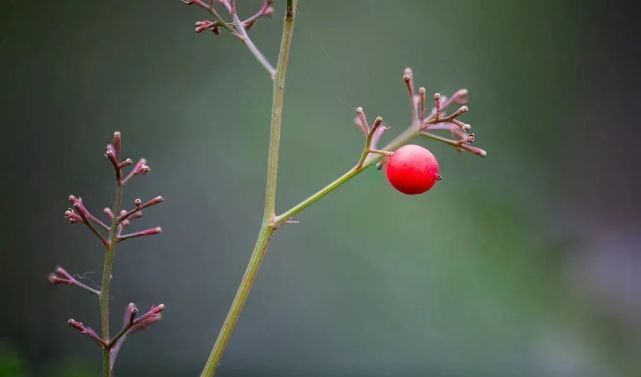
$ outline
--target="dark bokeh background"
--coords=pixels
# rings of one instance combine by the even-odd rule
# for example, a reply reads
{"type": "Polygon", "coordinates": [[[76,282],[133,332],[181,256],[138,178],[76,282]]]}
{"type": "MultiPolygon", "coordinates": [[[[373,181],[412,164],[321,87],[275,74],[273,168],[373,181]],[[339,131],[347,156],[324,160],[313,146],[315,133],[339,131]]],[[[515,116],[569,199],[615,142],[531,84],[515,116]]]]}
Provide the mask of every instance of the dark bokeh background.
{"type": "MultiPolygon", "coordinates": [[[[439,159],[445,180],[423,197],[404,197],[390,188],[379,171],[370,170],[298,216],[302,223],[279,231],[220,369],[220,376],[639,376],[641,337],[641,227],[638,102],[641,94],[641,28],[633,5],[601,1],[301,1],[288,81],[282,140],[278,204],[282,211],[352,166],[363,143],[352,122],[354,108],[362,104],[370,116],[381,114],[392,127],[391,136],[405,127],[409,116],[401,74],[406,65],[413,67],[418,83],[446,94],[464,86],[472,92],[467,121],[474,125],[479,145],[490,151],[486,160],[455,152],[446,146],[425,142],[439,159]]],[[[102,153],[112,131],[122,130],[126,155],[149,158],[153,173],[128,187],[126,201],[163,194],[167,203],[147,211],[142,225],[163,225],[162,236],[124,243],[115,262],[112,311],[116,321],[129,300],[144,307],[163,301],[169,309],[155,328],[129,339],[118,361],[118,376],[197,376],[226,312],[253,245],[261,214],[271,88],[268,78],[242,45],[229,36],[194,35],[193,22],[207,17],[202,10],[172,1],[4,1],[0,3],[0,155],[2,162],[0,249],[0,376],[93,376],[99,374],[100,352],[64,324],[72,316],[98,328],[96,299],[74,289],[49,287],[46,277],[57,263],[92,280],[99,280],[101,248],[81,226],[69,226],[62,217],[70,193],[80,194],[96,213],[113,199],[112,172],[102,153]]],[[[260,22],[252,32],[256,42],[274,62],[280,33],[283,3],[278,0],[274,19],[260,22]]],[[[243,0],[243,12],[248,15],[260,2],[243,0]]]]}

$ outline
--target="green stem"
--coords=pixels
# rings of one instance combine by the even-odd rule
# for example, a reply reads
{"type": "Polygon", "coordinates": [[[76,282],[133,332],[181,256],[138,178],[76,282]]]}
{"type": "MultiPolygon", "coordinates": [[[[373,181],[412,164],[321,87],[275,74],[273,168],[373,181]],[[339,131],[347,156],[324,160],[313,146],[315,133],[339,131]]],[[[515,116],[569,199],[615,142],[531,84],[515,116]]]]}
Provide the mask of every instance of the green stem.
{"type": "Polygon", "coordinates": [[[259,235],[244,274],[233,301],[203,370],[200,377],[210,377],[214,375],[222,357],[231,336],[235,328],[241,313],[247,300],[269,245],[272,236],[275,230],[273,227],[262,225],[259,235]]]}
{"type": "Polygon", "coordinates": [[[285,81],[296,11],[297,0],[288,0],[276,72],[273,76],[273,98],[266,183],[265,200],[265,205],[261,227],[257,240],[239,287],[200,377],[212,377],[215,373],[249,295],[266,253],[272,236],[276,229],[274,225],[277,175],[285,81]]]}
{"type": "MultiPolygon", "coordinates": [[[[105,342],[109,342],[110,336],[109,308],[111,273],[113,265],[113,261],[116,252],[118,224],[115,218],[112,222],[108,235],[108,241],[105,250],[101,288],[99,299],[102,333],[102,338],[105,342]]],[[[122,203],[123,187],[121,181],[116,181],[116,190],[114,204],[112,211],[116,216],[120,213],[122,203]]],[[[103,350],[103,373],[104,377],[111,377],[111,361],[110,348],[108,347],[103,350]]]]}
{"type": "Polygon", "coordinates": [[[272,220],[275,214],[275,206],[277,182],[277,175],[280,143],[281,127],[285,82],[294,25],[294,19],[298,0],[288,0],[286,13],[280,47],[276,73],[274,77],[273,86],[273,99],[271,115],[270,140],[269,147],[265,197],[265,205],[263,217],[264,222],[272,220]]]}
{"type": "MultiPolygon", "coordinates": [[[[358,165],[352,168],[332,182],[302,201],[280,215],[276,216],[274,223],[277,226],[285,222],[309,206],[325,196],[360,173],[373,164],[381,160],[382,155],[370,153],[368,158],[362,164],[360,169],[358,165]]],[[[410,126],[404,132],[400,134],[381,150],[388,151],[392,151],[405,144],[418,135],[419,131],[416,127],[410,126]]]]}

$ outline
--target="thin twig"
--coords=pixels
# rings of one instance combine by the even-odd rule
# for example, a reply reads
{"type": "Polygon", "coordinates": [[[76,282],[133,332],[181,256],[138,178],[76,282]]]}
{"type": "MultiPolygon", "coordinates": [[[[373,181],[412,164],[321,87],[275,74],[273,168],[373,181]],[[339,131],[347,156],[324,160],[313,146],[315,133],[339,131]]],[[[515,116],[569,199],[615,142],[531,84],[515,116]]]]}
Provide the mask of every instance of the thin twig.
{"type": "Polygon", "coordinates": [[[65,270],[61,267],[57,267],[54,273],[49,275],[49,280],[51,284],[58,285],[68,285],[75,286],[98,296],[100,296],[100,291],[89,286],[79,281],[65,270]]]}
{"type": "Polygon", "coordinates": [[[138,308],[131,302],[127,307],[127,317],[121,329],[109,342],[108,347],[113,348],[118,341],[131,329],[135,322],[135,317],[138,312],[138,308]]]}
{"type": "Polygon", "coordinates": [[[276,70],[262,53],[256,46],[246,31],[244,24],[238,16],[236,9],[235,0],[231,2],[232,8],[231,14],[235,28],[240,39],[243,42],[258,61],[268,72],[273,80],[276,74],[276,70]]]}
{"type": "Polygon", "coordinates": [[[120,242],[130,239],[135,238],[146,236],[154,235],[158,234],[162,232],[162,228],[160,227],[153,227],[155,228],[151,228],[140,231],[117,236],[117,241],[120,242]]]}
{"type": "Polygon", "coordinates": [[[358,161],[355,169],[361,169],[365,160],[371,151],[372,147],[372,140],[374,136],[377,131],[383,124],[383,118],[379,116],[375,119],[374,123],[367,133],[367,135],[364,148],[358,161]]]}
{"type": "Polygon", "coordinates": [[[434,140],[439,141],[457,148],[468,151],[481,157],[487,157],[487,152],[483,149],[469,145],[469,144],[461,140],[457,141],[458,140],[453,140],[437,135],[425,131],[421,131],[420,135],[434,140]]]}
{"type": "Polygon", "coordinates": [[[69,319],[68,324],[72,327],[77,330],[82,334],[87,336],[91,339],[98,343],[102,348],[106,348],[107,344],[91,327],[86,326],[81,322],[77,321],[73,319],[69,319]]]}
{"type": "Polygon", "coordinates": [[[90,220],[90,215],[88,211],[79,199],[72,204],[82,219],[82,221],[90,230],[104,245],[108,245],[108,241],[106,237],[96,228],[90,220]]]}
{"type": "Polygon", "coordinates": [[[136,199],[134,208],[126,212],[122,215],[117,217],[116,222],[121,223],[146,208],[163,202],[164,200],[163,196],[158,196],[144,203],[141,202],[140,199],[136,199]]]}

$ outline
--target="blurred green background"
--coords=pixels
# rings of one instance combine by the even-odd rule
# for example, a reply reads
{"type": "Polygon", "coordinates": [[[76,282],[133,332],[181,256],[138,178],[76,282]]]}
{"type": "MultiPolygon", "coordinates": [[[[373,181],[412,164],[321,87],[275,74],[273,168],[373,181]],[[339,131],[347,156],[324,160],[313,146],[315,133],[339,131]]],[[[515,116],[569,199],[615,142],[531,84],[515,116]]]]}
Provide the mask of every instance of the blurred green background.
{"type": "MultiPolygon", "coordinates": [[[[371,119],[380,113],[391,127],[387,140],[407,126],[409,115],[401,74],[406,65],[414,69],[417,84],[446,95],[462,87],[470,89],[470,111],[463,119],[474,126],[478,145],[490,151],[486,160],[454,151],[447,146],[420,140],[438,156],[444,180],[425,196],[409,197],[392,190],[379,170],[369,170],[298,216],[302,224],[286,226],[275,238],[252,295],[220,367],[220,376],[637,376],[641,374],[641,210],[637,101],[641,94],[639,26],[634,3],[587,1],[301,1],[287,85],[277,207],[283,211],[354,165],[363,142],[352,122],[355,106],[363,106],[371,119]]],[[[167,203],[147,211],[141,225],[163,225],[163,235],[123,244],[115,261],[112,313],[116,321],[130,300],[143,307],[162,302],[168,305],[163,320],[152,329],[129,338],[118,359],[117,376],[196,376],[200,371],[231,301],[254,242],[262,210],[271,90],[270,80],[242,45],[228,35],[194,34],[193,23],[207,17],[203,10],[173,1],[4,1],[0,3],[0,114],[2,166],[0,248],[0,376],[98,376],[101,352],[64,323],[70,316],[98,329],[96,299],[75,289],[48,286],[47,275],[58,264],[83,276],[86,282],[100,281],[101,248],[81,226],[71,226],[62,218],[70,192],[81,196],[95,213],[113,200],[112,173],[102,154],[113,130],[123,131],[125,155],[148,158],[153,174],[137,180],[127,188],[126,201],[163,194],[167,203]]],[[[256,43],[275,62],[284,3],[276,0],[276,15],[251,29],[256,43]]],[[[242,14],[251,14],[260,1],[240,1],[242,14]]]]}

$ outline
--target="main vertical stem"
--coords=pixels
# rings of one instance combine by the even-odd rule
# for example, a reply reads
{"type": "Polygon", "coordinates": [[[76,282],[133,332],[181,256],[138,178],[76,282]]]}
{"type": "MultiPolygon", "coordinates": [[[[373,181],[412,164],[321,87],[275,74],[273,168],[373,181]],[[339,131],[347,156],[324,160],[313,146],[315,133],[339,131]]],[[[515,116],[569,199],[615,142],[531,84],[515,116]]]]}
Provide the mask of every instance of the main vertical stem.
{"type": "Polygon", "coordinates": [[[271,237],[274,232],[274,228],[262,225],[259,235],[242,279],[227,315],[201,374],[201,377],[213,377],[231,336],[234,330],[251,290],[267,250],[271,237]]]}
{"type": "MultiPolygon", "coordinates": [[[[101,330],[101,336],[104,341],[109,341],[110,337],[109,306],[110,293],[111,273],[113,265],[113,260],[116,252],[118,224],[114,218],[111,225],[108,236],[108,243],[105,248],[105,254],[103,268],[101,287],[101,293],[99,299],[102,332],[101,330]]],[[[121,209],[123,192],[123,187],[121,182],[116,182],[116,190],[114,202],[114,206],[112,211],[116,217],[119,214],[121,209]]],[[[109,348],[103,349],[103,377],[111,377],[111,357],[109,348]]]]}
{"type": "Polygon", "coordinates": [[[269,245],[272,236],[276,229],[274,222],[278,164],[285,80],[296,12],[297,0],[287,0],[287,6],[276,71],[273,80],[273,96],[269,147],[264,210],[262,222],[258,237],[239,287],[202,372],[200,377],[212,377],[215,373],[249,295],[269,245]]]}
{"type": "Polygon", "coordinates": [[[293,31],[297,0],[288,0],[278,60],[276,73],[274,77],[273,86],[273,99],[271,115],[270,139],[266,181],[265,204],[263,221],[271,221],[275,215],[275,207],[277,180],[277,176],[282,117],[285,82],[293,31]]]}

